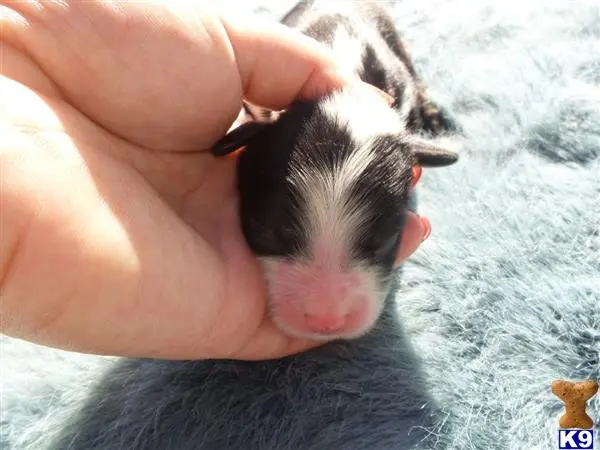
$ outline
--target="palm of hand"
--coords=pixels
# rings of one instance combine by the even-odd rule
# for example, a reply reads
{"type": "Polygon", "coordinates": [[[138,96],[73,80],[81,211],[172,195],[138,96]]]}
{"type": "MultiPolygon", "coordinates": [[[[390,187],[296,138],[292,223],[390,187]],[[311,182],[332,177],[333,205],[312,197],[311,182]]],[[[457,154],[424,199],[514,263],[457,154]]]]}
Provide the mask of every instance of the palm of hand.
{"type": "MultiPolygon", "coordinates": [[[[291,339],[279,331],[268,318],[264,281],[259,266],[246,245],[239,226],[234,178],[235,166],[231,160],[215,160],[207,151],[227,130],[240,110],[242,94],[251,102],[279,110],[297,97],[312,97],[343,84],[324,52],[312,41],[293,35],[288,29],[226,24],[194,2],[19,2],[0,0],[0,21],[5,37],[3,69],[6,78],[0,78],[0,119],[7,120],[17,132],[10,147],[3,185],[3,208],[14,220],[4,235],[14,234],[8,272],[0,271],[4,301],[1,328],[26,339],[73,350],[138,357],[193,358],[211,357],[272,358],[296,352],[318,344],[291,339]],[[28,317],[10,324],[9,318],[28,317]]],[[[418,217],[410,215],[402,245],[404,259],[417,248],[423,235],[418,217]]]]}
{"type": "MultiPolygon", "coordinates": [[[[42,11],[43,34],[52,37],[33,49],[49,79],[36,78],[39,86],[54,86],[46,101],[72,145],[52,141],[53,151],[35,157],[39,166],[47,159],[42,177],[50,177],[49,166],[63,181],[54,191],[55,216],[51,222],[62,229],[87,229],[77,240],[86,247],[95,246],[94,251],[86,251],[86,265],[74,264],[83,251],[73,248],[72,238],[62,236],[55,244],[72,250],[58,256],[48,247],[49,233],[28,233],[29,245],[38,249],[46,264],[62,271],[62,276],[47,271],[47,309],[34,331],[60,326],[95,329],[96,323],[80,323],[81,309],[93,309],[95,317],[110,317],[114,334],[110,340],[101,337],[107,354],[124,341],[148,333],[141,328],[153,327],[157,344],[156,356],[162,356],[158,346],[170,348],[170,358],[192,354],[214,354],[217,347],[222,355],[248,358],[273,356],[299,350],[306,344],[288,339],[274,327],[266,314],[264,283],[257,263],[247,248],[238,224],[232,160],[216,160],[204,150],[226,131],[241,107],[242,80],[223,25],[198,11],[183,15],[167,6],[149,11],[159,25],[136,13],[135,6],[129,5],[127,21],[108,16],[92,25],[76,20],[99,6],[78,1],[67,16],[59,4],[49,5],[42,11]],[[67,197],[75,205],[68,214],[58,212],[67,197]],[[98,241],[98,232],[106,236],[104,249],[98,241]],[[97,281],[106,288],[96,290],[97,281]],[[66,267],[74,268],[65,276],[66,267]]],[[[154,354],[145,341],[132,345],[131,354],[154,354]]],[[[99,347],[93,332],[89,333],[90,347],[99,347]]],[[[34,266],[28,265],[30,276],[39,278],[34,266]]]]}

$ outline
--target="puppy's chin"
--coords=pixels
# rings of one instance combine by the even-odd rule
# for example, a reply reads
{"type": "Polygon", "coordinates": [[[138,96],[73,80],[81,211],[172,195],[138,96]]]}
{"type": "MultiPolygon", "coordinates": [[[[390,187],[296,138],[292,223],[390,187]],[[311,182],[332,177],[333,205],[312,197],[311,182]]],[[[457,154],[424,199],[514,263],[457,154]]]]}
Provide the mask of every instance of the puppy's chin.
{"type": "Polygon", "coordinates": [[[315,330],[306,319],[306,315],[289,304],[281,304],[271,301],[270,306],[270,316],[275,325],[284,333],[292,337],[322,342],[337,340],[352,340],[357,339],[367,334],[373,328],[381,313],[381,306],[376,299],[372,299],[358,310],[347,315],[344,322],[339,328],[321,332],[315,330]]]}
{"type": "Polygon", "coordinates": [[[323,334],[316,333],[311,331],[298,329],[293,326],[288,324],[284,321],[278,319],[276,315],[272,313],[272,319],[275,324],[282,332],[291,337],[319,342],[327,342],[339,340],[353,340],[365,336],[373,327],[376,321],[374,321],[367,326],[350,331],[344,332],[338,332],[323,334]]]}

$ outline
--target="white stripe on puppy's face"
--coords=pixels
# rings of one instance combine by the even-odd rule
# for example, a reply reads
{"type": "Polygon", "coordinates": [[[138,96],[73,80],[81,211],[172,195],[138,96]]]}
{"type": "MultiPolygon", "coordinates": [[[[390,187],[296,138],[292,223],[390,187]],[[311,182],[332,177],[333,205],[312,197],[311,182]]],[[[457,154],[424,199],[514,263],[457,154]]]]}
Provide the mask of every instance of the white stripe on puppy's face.
{"type": "Polygon", "coordinates": [[[320,106],[324,119],[330,122],[335,129],[348,131],[353,149],[346,157],[334,159],[333,168],[323,160],[322,165],[293,167],[289,179],[307,209],[303,212],[305,233],[312,248],[306,249],[310,256],[314,257],[316,253],[328,252],[321,256],[329,261],[338,261],[340,265],[346,260],[353,244],[360,238],[357,234],[370,218],[367,210],[368,204],[352,196],[352,189],[377,156],[374,151],[373,139],[383,134],[398,134],[403,128],[402,121],[383,99],[366,86],[360,85],[334,94],[320,106]]]}
{"type": "Polygon", "coordinates": [[[315,167],[297,172],[294,177],[294,182],[297,194],[303,201],[303,224],[306,235],[311,248],[306,250],[313,259],[316,253],[328,249],[327,261],[337,260],[341,263],[347,255],[357,231],[361,229],[366,217],[359,205],[349,196],[349,192],[354,182],[372,161],[372,155],[371,148],[367,145],[361,145],[347,160],[338,162],[332,171],[331,167],[315,167]]]}

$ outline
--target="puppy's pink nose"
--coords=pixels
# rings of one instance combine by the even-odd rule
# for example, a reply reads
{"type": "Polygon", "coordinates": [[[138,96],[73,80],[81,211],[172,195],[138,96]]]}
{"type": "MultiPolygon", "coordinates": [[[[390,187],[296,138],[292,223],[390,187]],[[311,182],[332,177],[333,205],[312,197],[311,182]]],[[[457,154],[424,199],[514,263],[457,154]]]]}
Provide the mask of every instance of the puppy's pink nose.
{"type": "Polygon", "coordinates": [[[338,330],[344,326],[346,319],[344,316],[328,315],[318,315],[306,314],[306,322],[308,326],[312,331],[317,332],[334,332],[338,330]]]}

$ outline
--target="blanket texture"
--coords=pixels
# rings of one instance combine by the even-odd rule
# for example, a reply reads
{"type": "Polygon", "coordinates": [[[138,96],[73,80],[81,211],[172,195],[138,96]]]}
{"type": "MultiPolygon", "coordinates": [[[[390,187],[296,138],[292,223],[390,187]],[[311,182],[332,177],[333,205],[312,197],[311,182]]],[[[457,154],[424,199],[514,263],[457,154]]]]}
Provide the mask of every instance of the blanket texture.
{"type": "MultiPolygon", "coordinates": [[[[421,387],[438,407],[435,418],[422,424],[429,437],[418,444],[419,449],[556,449],[558,421],[563,405],[550,391],[551,381],[560,378],[574,380],[600,380],[600,5],[597,0],[528,0],[499,2],[495,0],[403,0],[388,5],[435,100],[454,114],[465,136],[460,162],[450,169],[425,171],[420,185],[419,210],[432,221],[433,235],[404,266],[397,306],[398,317],[422,373],[421,387]]],[[[1,343],[1,385],[0,448],[8,450],[41,450],[87,400],[94,385],[105,375],[121,387],[153,382],[167,371],[157,363],[148,370],[130,369],[139,379],[130,381],[126,365],[113,358],[87,356],[48,349],[3,337],[1,343]]],[[[398,385],[393,375],[372,382],[377,362],[375,358],[350,375],[364,380],[365,395],[378,394],[392,402],[411,403],[412,389],[394,392],[398,385]]],[[[341,436],[355,436],[342,449],[403,448],[389,443],[381,446],[380,423],[370,423],[367,413],[361,428],[335,430],[341,436]]],[[[279,18],[294,2],[276,0],[252,3],[255,13],[279,18]]],[[[295,418],[282,415],[262,436],[269,436],[295,425],[295,418]]],[[[600,393],[589,402],[588,412],[600,428],[600,393]]],[[[193,416],[208,410],[194,409],[170,412],[193,416]]],[[[408,351],[392,353],[393,358],[412,358],[408,351]]],[[[143,415],[151,426],[155,410],[143,415]]],[[[160,395],[150,402],[160,408],[160,395]]],[[[394,374],[410,380],[410,372],[394,374]]],[[[175,390],[165,381],[166,394],[175,390]]],[[[220,389],[209,382],[203,389],[220,389]]],[[[271,449],[266,439],[259,448],[271,449]]],[[[190,406],[182,399],[179,409],[190,406]]],[[[309,382],[298,389],[312,389],[309,382]]],[[[172,377],[173,385],[184,383],[172,377]]]]}

